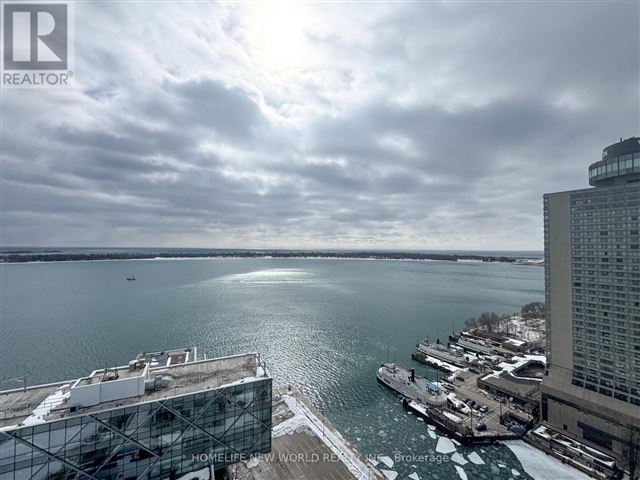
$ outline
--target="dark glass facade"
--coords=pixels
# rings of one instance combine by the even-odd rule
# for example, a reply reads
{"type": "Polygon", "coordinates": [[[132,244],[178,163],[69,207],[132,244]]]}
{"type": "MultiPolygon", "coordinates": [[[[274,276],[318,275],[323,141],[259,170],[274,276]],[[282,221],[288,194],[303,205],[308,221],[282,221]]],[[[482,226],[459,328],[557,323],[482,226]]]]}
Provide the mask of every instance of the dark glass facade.
{"type": "Polygon", "coordinates": [[[268,377],[244,383],[82,415],[77,415],[36,425],[0,431],[0,480],[57,479],[130,479],[139,478],[158,479],[179,476],[211,465],[217,469],[236,462],[243,456],[271,451],[272,403],[272,380],[268,377]]]}
{"type": "Polygon", "coordinates": [[[617,177],[634,173],[640,173],[640,153],[631,153],[596,163],[589,167],[589,181],[591,185],[595,185],[599,182],[606,179],[617,177]]]}
{"type": "Polygon", "coordinates": [[[636,174],[640,174],[640,138],[634,137],[629,138],[608,146],[602,151],[602,160],[590,165],[589,170],[589,184],[594,186],[610,184],[618,177],[636,174]]]}

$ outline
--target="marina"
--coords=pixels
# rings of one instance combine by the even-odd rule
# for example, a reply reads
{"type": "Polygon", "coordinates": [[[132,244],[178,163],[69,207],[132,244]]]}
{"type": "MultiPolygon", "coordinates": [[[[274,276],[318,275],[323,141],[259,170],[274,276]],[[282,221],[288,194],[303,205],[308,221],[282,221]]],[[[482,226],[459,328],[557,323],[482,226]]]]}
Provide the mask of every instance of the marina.
{"type": "MultiPolygon", "coordinates": [[[[379,381],[402,396],[404,408],[419,418],[429,421],[458,441],[467,444],[490,443],[500,440],[510,440],[522,438],[535,421],[536,407],[539,397],[539,370],[544,368],[545,358],[539,355],[503,356],[491,349],[491,355],[478,353],[463,353],[459,346],[433,344],[423,341],[417,345],[411,358],[450,374],[445,379],[433,381],[417,375],[414,368],[406,368],[393,362],[387,362],[379,367],[376,374],[379,381]]],[[[482,345],[475,338],[473,344],[482,345]]]]}

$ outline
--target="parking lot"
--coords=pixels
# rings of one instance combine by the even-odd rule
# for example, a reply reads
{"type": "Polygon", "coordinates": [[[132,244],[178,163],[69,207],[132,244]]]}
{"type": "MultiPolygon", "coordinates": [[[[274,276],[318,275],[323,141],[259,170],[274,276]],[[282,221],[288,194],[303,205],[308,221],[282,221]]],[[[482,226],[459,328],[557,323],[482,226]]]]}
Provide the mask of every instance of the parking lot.
{"type": "MultiPolygon", "coordinates": [[[[508,401],[501,403],[495,399],[491,394],[477,387],[477,379],[485,373],[480,374],[466,371],[458,373],[456,379],[452,382],[454,386],[452,392],[456,394],[457,399],[466,403],[468,399],[474,401],[477,405],[486,406],[487,410],[485,414],[473,409],[473,416],[466,415],[460,412],[455,413],[464,420],[467,425],[473,424],[474,435],[480,436],[503,435],[507,435],[513,433],[504,426],[500,424],[500,415],[505,413],[509,410],[515,410],[508,401]],[[478,423],[483,423],[487,426],[486,430],[481,432],[477,430],[478,423]]],[[[517,412],[518,416],[523,417],[528,415],[519,410],[517,412]]]]}

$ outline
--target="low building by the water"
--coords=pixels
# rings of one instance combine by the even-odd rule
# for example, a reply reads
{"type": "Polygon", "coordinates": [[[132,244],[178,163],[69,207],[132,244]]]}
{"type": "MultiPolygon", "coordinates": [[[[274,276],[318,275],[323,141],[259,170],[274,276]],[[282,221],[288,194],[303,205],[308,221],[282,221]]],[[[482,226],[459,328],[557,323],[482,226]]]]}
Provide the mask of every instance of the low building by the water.
{"type": "Polygon", "coordinates": [[[494,372],[478,377],[476,382],[478,387],[500,397],[507,399],[519,406],[525,411],[530,414],[536,415],[538,410],[540,398],[540,386],[546,363],[545,357],[537,355],[527,355],[515,357],[499,364],[494,372]]]}
{"type": "Polygon", "coordinates": [[[126,366],[97,370],[80,379],[0,392],[0,478],[147,478],[151,479],[176,478],[197,470],[216,471],[251,455],[269,452],[271,448],[272,406],[272,380],[258,354],[254,353],[209,359],[197,352],[196,347],[140,354],[126,366]]]}

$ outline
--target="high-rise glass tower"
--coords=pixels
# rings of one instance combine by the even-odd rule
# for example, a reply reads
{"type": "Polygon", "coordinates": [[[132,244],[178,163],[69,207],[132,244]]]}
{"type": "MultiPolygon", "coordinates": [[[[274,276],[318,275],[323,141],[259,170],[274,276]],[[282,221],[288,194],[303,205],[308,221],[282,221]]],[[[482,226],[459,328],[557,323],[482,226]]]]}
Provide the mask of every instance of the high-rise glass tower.
{"type": "Polygon", "coordinates": [[[589,182],[593,188],[544,195],[545,274],[548,366],[541,388],[541,413],[543,422],[576,439],[616,457],[624,464],[629,443],[634,431],[640,431],[640,138],[631,137],[603,149],[602,159],[589,167],[589,182]]]}

